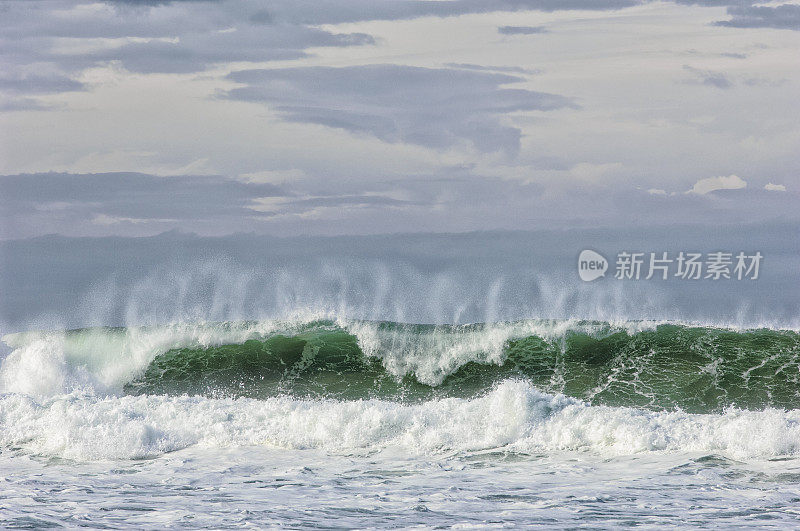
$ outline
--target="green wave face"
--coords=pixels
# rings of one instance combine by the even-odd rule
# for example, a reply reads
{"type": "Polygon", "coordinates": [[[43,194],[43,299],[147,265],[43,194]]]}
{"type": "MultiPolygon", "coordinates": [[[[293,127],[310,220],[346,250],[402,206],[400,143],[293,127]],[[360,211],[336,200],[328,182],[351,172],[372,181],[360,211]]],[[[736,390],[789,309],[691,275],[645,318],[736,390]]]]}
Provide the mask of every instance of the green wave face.
{"type": "MultiPolygon", "coordinates": [[[[800,408],[800,335],[795,331],[757,330],[739,331],[668,324],[633,333],[606,325],[592,333],[571,330],[555,338],[531,335],[504,340],[500,358],[490,361],[479,353],[471,359],[449,361],[452,368],[438,384],[427,384],[413,371],[401,373],[387,369],[390,349],[427,341],[438,334],[449,335],[490,333],[479,325],[471,327],[438,327],[381,323],[376,325],[384,350],[365,355],[356,336],[343,329],[326,324],[294,335],[278,335],[242,343],[202,348],[171,349],[155,358],[142,375],[124,386],[129,394],[196,394],[214,396],[265,398],[278,395],[348,399],[384,398],[403,401],[417,401],[449,396],[468,397],[490,390],[498,381],[509,378],[527,378],[544,392],[561,393],[598,405],[643,407],[654,410],[681,409],[690,412],[717,412],[731,406],[745,409],[800,408]]],[[[447,357],[447,349],[429,355],[447,357]]]]}
{"type": "Polygon", "coordinates": [[[125,392],[136,394],[199,394],[209,396],[240,396],[260,398],[282,394],[310,396],[333,396],[343,398],[358,398],[376,393],[396,394],[400,386],[382,367],[379,360],[365,357],[359,348],[355,337],[342,330],[303,333],[293,336],[276,335],[263,340],[250,340],[243,343],[204,348],[184,348],[171,350],[157,357],[142,376],[125,386],[125,392]]]}

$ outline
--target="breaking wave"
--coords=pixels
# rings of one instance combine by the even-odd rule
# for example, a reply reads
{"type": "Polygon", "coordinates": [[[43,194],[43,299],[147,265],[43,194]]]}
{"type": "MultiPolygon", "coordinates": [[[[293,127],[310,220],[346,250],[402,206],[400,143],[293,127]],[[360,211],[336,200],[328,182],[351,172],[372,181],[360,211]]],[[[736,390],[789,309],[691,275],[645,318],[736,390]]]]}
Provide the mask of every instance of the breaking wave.
{"type": "Polygon", "coordinates": [[[78,459],[146,457],[187,447],[265,444],[296,448],[322,448],[334,451],[371,451],[398,446],[414,452],[455,452],[502,448],[512,451],[586,450],[619,453],[660,450],[718,452],[735,457],[800,454],[800,334],[795,330],[735,329],[674,323],[528,320],[516,322],[464,325],[419,325],[388,322],[329,320],[297,320],[190,324],[9,334],[2,339],[13,350],[0,364],[0,447],[78,459]]]}

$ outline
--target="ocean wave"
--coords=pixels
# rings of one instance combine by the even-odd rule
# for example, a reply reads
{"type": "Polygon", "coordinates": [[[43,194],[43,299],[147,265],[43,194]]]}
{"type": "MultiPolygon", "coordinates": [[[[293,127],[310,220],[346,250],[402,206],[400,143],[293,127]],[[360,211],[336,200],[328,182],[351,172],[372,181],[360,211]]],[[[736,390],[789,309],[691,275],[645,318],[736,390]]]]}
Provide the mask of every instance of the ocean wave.
{"type": "Polygon", "coordinates": [[[652,412],[634,408],[593,406],[567,396],[542,393],[528,381],[512,379],[497,384],[489,393],[472,399],[446,398],[411,404],[380,400],[300,400],[288,397],[272,397],[264,400],[246,399],[214,399],[196,396],[142,396],[102,397],[73,394],[42,400],[16,393],[0,396],[0,446],[16,451],[79,460],[88,460],[150,457],[189,447],[210,448],[259,445],[296,449],[317,449],[346,454],[380,451],[394,447],[410,455],[472,452],[495,449],[512,452],[585,451],[608,455],[624,455],[642,452],[698,452],[720,454],[734,459],[791,456],[800,454],[800,412],[771,409],[760,411],[729,410],[721,414],[693,414],[682,412],[652,412]]]}
{"type": "Polygon", "coordinates": [[[365,321],[297,319],[285,321],[183,324],[154,327],[101,328],[56,332],[30,332],[8,335],[4,339],[13,349],[0,366],[0,392],[25,394],[39,399],[75,392],[104,396],[135,395],[200,395],[213,398],[245,397],[262,399],[286,395],[300,398],[385,399],[409,403],[448,397],[469,398],[488,393],[497,383],[514,377],[527,380],[545,393],[569,395],[592,405],[636,407],[657,411],[682,410],[697,413],[720,413],[727,407],[800,409],[800,334],[790,330],[743,330],[650,321],[621,322],[531,320],[505,323],[437,326],[365,321]]]}

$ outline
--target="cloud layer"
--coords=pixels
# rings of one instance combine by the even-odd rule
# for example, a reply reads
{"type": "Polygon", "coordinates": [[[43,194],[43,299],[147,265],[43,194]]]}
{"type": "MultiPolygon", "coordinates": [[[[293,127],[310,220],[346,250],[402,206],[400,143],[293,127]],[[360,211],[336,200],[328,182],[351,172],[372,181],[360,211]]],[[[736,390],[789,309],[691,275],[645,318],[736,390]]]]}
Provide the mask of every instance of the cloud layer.
{"type": "Polygon", "coordinates": [[[735,175],[726,176],[712,177],[698,180],[689,192],[695,194],[704,195],[711,192],[719,190],[734,190],[746,188],[747,184],[746,181],[735,175]]]}
{"type": "Polygon", "coordinates": [[[795,219],[800,163],[800,112],[795,99],[800,80],[796,65],[798,5],[734,0],[680,0],[660,3],[643,0],[395,0],[255,1],[9,1],[0,5],[0,175],[0,226],[4,239],[58,232],[76,235],[149,234],[175,228],[211,235],[250,230],[280,234],[465,230],[606,224],[737,221],[739,214],[795,219]]]}
{"type": "Polygon", "coordinates": [[[776,218],[800,221],[796,208],[798,193],[771,182],[762,188],[747,188],[744,180],[734,175],[700,179],[687,194],[674,191],[617,190],[597,186],[557,193],[537,185],[454,172],[448,179],[434,177],[374,182],[370,185],[329,182],[326,193],[319,183],[295,182],[277,186],[269,183],[243,182],[218,176],[183,176],[165,177],[136,173],[86,174],[27,174],[0,177],[0,187],[5,192],[0,198],[0,239],[36,236],[57,233],[73,236],[150,235],[174,229],[209,235],[222,235],[237,232],[266,232],[279,235],[312,234],[423,232],[450,232],[467,230],[534,229],[553,226],[572,227],[616,226],[629,230],[632,223],[638,226],[657,226],[676,222],[722,225],[743,221],[757,222],[776,218]],[[303,191],[310,187],[318,192],[303,191]]]}
{"type": "MultiPolygon", "coordinates": [[[[391,0],[380,2],[365,0],[346,0],[309,3],[285,0],[270,3],[268,7],[252,0],[232,0],[225,2],[134,0],[90,4],[74,2],[30,2],[22,0],[10,0],[4,3],[0,26],[0,46],[5,79],[0,86],[6,109],[37,107],[31,102],[14,94],[14,86],[44,87],[48,91],[70,91],[84,88],[74,78],[81,70],[115,61],[133,73],[187,73],[204,71],[216,64],[235,62],[262,62],[297,59],[308,56],[310,48],[363,46],[375,43],[374,37],[363,32],[341,33],[324,29],[319,26],[378,20],[407,20],[422,17],[448,17],[495,12],[578,10],[618,10],[640,5],[642,0],[508,0],[492,2],[478,0],[429,1],[415,0],[391,0]],[[71,49],[63,45],[82,40],[86,46],[71,49]],[[33,74],[46,69],[49,77],[40,80],[33,74]]],[[[721,26],[744,28],[756,27],[800,30],[800,6],[789,4],[767,7],[738,2],[702,2],[706,5],[726,5],[730,19],[715,22],[721,26]]],[[[500,26],[500,33],[511,35],[542,33],[547,30],[541,26],[500,26]]]]}
{"type": "Polygon", "coordinates": [[[716,22],[717,25],[735,28],[770,28],[800,31],[800,5],[792,4],[786,4],[775,6],[765,6],[749,5],[745,4],[731,5],[727,10],[732,19],[716,22]]]}
{"type": "Polygon", "coordinates": [[[280,112],[285,120],[316,124],[346,130],[352,133],[372,135],[386,142],[403,142],[438,148],[450,147],[460,141],[468,141],[482,152],[503,151],[513,155],[518,151],[521,133],[519,129],[504,125],[501,117],[505,114],[522,111],[545,111],[574,106],[566,97],[505,86],[512,83],[524,81],[524,78],[502,74],[447,68],[435,69],[382,64],[338,68],[320,67],[236,71],[228,78],[245,86],[227,91],[226,97],[235,100],[263,103],[280,112]]]}

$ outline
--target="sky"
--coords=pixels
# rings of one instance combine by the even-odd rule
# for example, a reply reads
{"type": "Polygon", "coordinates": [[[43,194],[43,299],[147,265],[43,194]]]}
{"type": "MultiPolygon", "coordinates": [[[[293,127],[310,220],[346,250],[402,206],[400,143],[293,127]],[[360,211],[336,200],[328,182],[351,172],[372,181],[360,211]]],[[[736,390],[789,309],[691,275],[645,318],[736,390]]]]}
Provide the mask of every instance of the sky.
{"type": "Polygon", "coordinates": [[[741,0],[676,1],[602,0],[370,0],[254,2],[249,0],[76,2],[0,0],[0,239],[20,239],[52,234],[68,236],[149,236],[176,229],[208,236],[245,232],[283,236],[560,228],[698,225],[800,221],[800,3],[741,0]]]}

